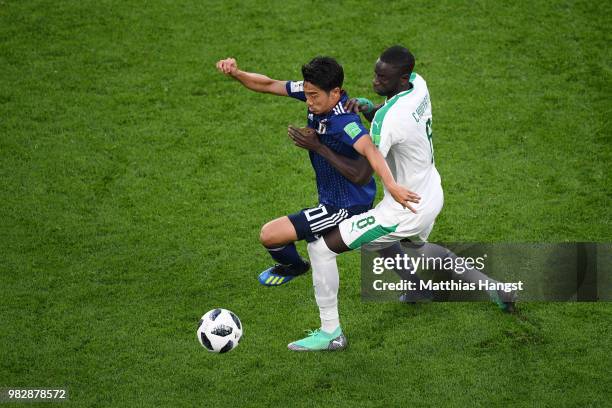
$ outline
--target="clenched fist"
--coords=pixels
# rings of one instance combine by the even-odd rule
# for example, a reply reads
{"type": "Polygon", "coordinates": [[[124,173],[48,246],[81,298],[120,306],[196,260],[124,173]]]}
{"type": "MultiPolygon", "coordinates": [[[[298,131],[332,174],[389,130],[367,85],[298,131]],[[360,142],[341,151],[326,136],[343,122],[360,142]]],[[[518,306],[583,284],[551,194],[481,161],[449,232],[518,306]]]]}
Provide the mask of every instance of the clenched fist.
{"type": "Polygon", "coordinates": [[[227,75],[232,76],[238,71],[237,61],[233,58],[227,58],[222,60],[221,60],[216,63],[216,68],[221,72],[227,75]]]}

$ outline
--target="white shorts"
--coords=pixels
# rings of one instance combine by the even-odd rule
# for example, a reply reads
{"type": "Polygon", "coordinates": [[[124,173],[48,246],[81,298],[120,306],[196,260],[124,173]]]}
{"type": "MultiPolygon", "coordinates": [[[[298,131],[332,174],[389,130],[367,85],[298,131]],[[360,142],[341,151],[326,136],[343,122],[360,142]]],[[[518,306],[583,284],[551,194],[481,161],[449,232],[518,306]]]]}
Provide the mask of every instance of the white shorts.
{"type": "Polygon", "coordinates": [[[443,207],[443,194],[441,188],[430,190],[427,202],[415,206],[416,214],[402,207],[389,196],[385,196],[383,200],[373,209],[344,220],[338,225],[343,240],[349,248],[356,249],[366,245],[372,249],[382,247],[405,238],[420,242],[425,242],[432,231],[435,219],[443,207]]]}

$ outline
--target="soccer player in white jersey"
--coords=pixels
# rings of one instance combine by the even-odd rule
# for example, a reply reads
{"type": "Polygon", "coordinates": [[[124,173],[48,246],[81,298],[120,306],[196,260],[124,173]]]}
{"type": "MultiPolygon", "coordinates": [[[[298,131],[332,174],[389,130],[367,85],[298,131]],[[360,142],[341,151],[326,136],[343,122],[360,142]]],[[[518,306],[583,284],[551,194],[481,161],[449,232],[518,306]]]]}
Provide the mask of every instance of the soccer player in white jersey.
{"type": "MultiPolygon", "coordinates": [[[[425,242],[443,205],[443,195],[440,176],[435,166],[432,139],[432,114],[429,94],[425,80],[413,71],[414,57],[407,48],[395,46],[384,51],[376,63],[373,87],[378,94],[386,97],[385,103],[376,107],[369,101],[359,98],[348,103],[348,108],[362,111],[368,120],[372,121],[370,133],[374,143],[385,158],[396,181],[419,195],[421,199],[418,204],[412,204],[415,212],[408,211],[409,203],[404,206],[396,203],[386,190],[383,199],[374,209],[347,219],[320,239],[307,245],[312,267],[315,296],[320,311],[321,327],[305,338],[289,344],[289,349],[297,351],[338,350],[346,347],[346,339],[340,327],[337,300],[339,278],[336,257],[340,253],[366,245],[373,249],[379,249],[405,238],[418,242],[425,242]]],[[[496,282],[474,268],[462,274],[462,278],[469,281],[485,280],[496,282]]],[[[453,253],[435,244],[428,244],[429,256],[454,257],[453,253]]],[[[302,137],[294,140],[298,146],[313,150],[318,148],[317,141],[312,138],[302,137]]],[[[511,303],[499,301],[500,307],[511,307],[511,303]]]]}

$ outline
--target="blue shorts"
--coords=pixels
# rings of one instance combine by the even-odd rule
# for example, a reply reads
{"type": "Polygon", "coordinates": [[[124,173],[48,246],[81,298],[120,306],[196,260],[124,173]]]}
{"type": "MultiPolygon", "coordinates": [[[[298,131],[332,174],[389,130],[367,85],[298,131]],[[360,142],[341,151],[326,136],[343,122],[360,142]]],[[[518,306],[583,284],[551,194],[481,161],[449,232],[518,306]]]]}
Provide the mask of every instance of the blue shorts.
{"type": "Polygon", "coordinates": [[[288,217],[296,229],[298,240],[305,240],[309,242],[315,241],[327,232],[331,230],[335,227],[342,221],[355,215],[365,212],[371,209],[371,205],[355,206],[347,208],[337,208],[327,205],[320,204],[319,206],[312,208],[305,208],[298,212],[288,215],[288,217]]]}

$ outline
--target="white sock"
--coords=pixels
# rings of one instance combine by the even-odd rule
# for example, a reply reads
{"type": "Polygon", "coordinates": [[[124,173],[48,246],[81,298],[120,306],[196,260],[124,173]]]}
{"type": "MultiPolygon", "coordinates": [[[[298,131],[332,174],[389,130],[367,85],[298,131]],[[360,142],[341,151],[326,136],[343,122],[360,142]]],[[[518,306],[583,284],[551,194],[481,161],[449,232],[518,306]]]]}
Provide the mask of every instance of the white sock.
{"type": "Polygon", "coordinates": [[[339,275],[336,260],[337,254],[330,250],[322,237],[316,241],[308,244],[308,251],[312,268],[312,275],[316,301],[319,308],[321,323],[321,330],[330,334],[339,327],[339,318],[337,297],[339,285],[339,275]]]}

